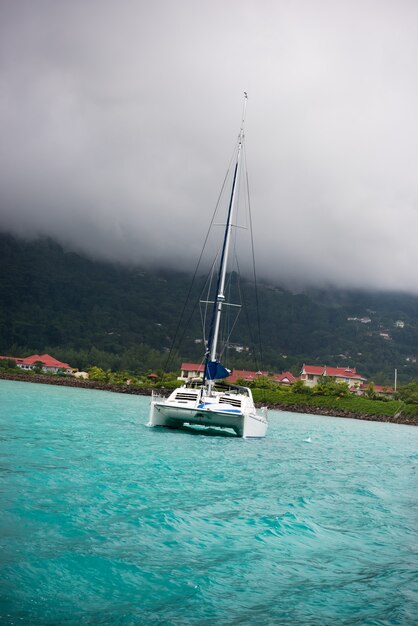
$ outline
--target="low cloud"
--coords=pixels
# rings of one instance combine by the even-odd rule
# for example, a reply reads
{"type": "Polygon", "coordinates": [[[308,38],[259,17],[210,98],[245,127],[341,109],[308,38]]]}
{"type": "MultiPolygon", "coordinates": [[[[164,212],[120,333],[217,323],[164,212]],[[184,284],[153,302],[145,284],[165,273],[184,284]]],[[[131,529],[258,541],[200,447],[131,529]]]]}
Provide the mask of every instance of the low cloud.
{"type": "Polygon", "coordinates": [[[0,151],[0,229],[27,236],[48,235],[92,256],[129,263],[186,268],[195,265],[239,128],[243,90],[249,90],[246,136],[252,208],[259,273],[277,283],[404,290],[418,293],[415,276],[418,258],[415,236],[418,226],[418,145],[416,61],[418,57],[418,5],[409,1],[317,2],[280,3],[243,1],[201,3],[184,0],[177,3],[98,0],[63,2],[42,0],[5,3],[0,7],[0,121],[2,140],[0,151]]]}

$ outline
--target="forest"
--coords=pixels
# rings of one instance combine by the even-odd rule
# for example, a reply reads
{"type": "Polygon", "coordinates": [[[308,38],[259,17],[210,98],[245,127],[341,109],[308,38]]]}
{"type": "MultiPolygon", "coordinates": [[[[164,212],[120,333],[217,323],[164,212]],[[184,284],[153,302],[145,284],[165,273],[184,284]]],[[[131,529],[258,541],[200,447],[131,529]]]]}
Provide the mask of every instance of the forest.
{"type": "MultiPolygon", "coordinates": [[[[199,300],[205,287],[206,276],[198,276],[192,282],[192,275],[167,269],[155,270],[118,265],[90,259],[67,249],[50,239],[23,240],[4,233],[0,237],[0,355],[21,356],[46,352],[79,369],[95,366],[114,371],[123,370],[138,374],[156,370],[178,371],[181,361],[201,361],[203,348],[199,300]]],[[[239,297],[244,306],[225,351],[224,360],[228,367],[243,369],[260,369],[276,372],[287,370],[299,375],[303,363],[354,367],[363,375],[377,384],[392,384],[396,367],[400,385],[418,377],[418,297],[410,294],[332,289],[310,289],[298,294],[259,278],[257,288],[249,281],[241,278],[235,287],[231,278],[231,298],[239,297]]]]}

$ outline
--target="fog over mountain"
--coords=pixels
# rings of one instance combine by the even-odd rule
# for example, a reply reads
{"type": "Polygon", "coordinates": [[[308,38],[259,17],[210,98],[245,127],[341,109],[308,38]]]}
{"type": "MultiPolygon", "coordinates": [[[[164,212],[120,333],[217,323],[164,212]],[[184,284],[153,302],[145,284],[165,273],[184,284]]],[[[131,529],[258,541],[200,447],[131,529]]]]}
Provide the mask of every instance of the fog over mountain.
{"type": "Polygon", "coordinates": [[[0,230],[30,237],[46,235],[94,257],[155,266],[194,267],[216,201],[239,128],[243,90],[249,93],[246,133],[251,198],[259,274],[279,283],[402,290],[417,293],[418,247],[415,242],[418,225],[418,130],[417,115],[418,3],[408,0],[340,0],[259,1],[141,0],[20,0],[0,3],[0,230]]]}

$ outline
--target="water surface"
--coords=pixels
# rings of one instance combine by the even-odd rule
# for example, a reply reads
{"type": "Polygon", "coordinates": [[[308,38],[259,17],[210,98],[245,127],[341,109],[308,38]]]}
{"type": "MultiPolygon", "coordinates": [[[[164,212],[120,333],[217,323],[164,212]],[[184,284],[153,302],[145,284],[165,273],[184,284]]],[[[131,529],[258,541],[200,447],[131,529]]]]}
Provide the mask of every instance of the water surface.
{"type": "Polygon", "coordinates": [[[190,624],[389,625],[415,625],[418,612],[417,567],[417,489],[418,431],[416,427],[327,417],[271,412],[267,439],[256,441],[146,428],[149,398],[0,380],[0,623],[5,624],[147,624],[162,626],[190,624]]]}

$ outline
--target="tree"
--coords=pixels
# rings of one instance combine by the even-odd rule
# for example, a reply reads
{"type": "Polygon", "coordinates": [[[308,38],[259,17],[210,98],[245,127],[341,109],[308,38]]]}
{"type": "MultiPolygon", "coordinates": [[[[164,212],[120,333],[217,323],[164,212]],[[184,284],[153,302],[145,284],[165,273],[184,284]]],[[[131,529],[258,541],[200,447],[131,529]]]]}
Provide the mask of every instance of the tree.
{"type": "Polygon", "coordinates": [[[407,403],[418,404],[418,381],[415,380],[399,388],[398,393],[400,399],[407,403]]]}
{"type": "Polygon", "coordinates": [[[342,383],[337,382],[329,377],[322,377],[312,391],[314,395],[332,396],[336,396],[341,397],[348,396],[350,392],[348,384],[344,382],[342,383]]]}
{"type": "Polygon", "coordinates": [[[305,383],[301,380],[297,380],[291,384],[291,391],[294,393],[306,395],[310,395],[312,393],[311,388],[304,384],[305,383]]]}
{"type": "Polygon", "coordinates": [[[370,399],[376,399],[377,395],[375,390],[375,386],[373,382],[371,381],[370,381],[365,392],[365,396],[370,399]]]}
{"type": "Polygon", "coordinates": [[[3,369],[17,369],[16,361],[12,359],[0,359],[0,368],[3,369]]]}
{"type": "Polygon", "coordinates": [[[96,366],[94,366],[88,369],[89,379],[90,380],[101,382],[107,382],[109,377],[109,373],[104,371],[104,370],[96,366]]]}
{"type": "Polygon", "coordinates": [[[108,378],[109,382],[116,384],[125,384],[129,379],[130,381],[131,377],[129,373],[125,371],[118,371],[120,372],[111,373],[108,378]]]}
{"type": "MultiPolygon", "coordinates": [[[[249,385],[254,388],[271,389],[277,389],[277,384],[266,376],[257,376],[249,385]]],[[[244,386],[248,386],[248,382],[242,379],[238,379],[237,384],[244,386]]]]}

